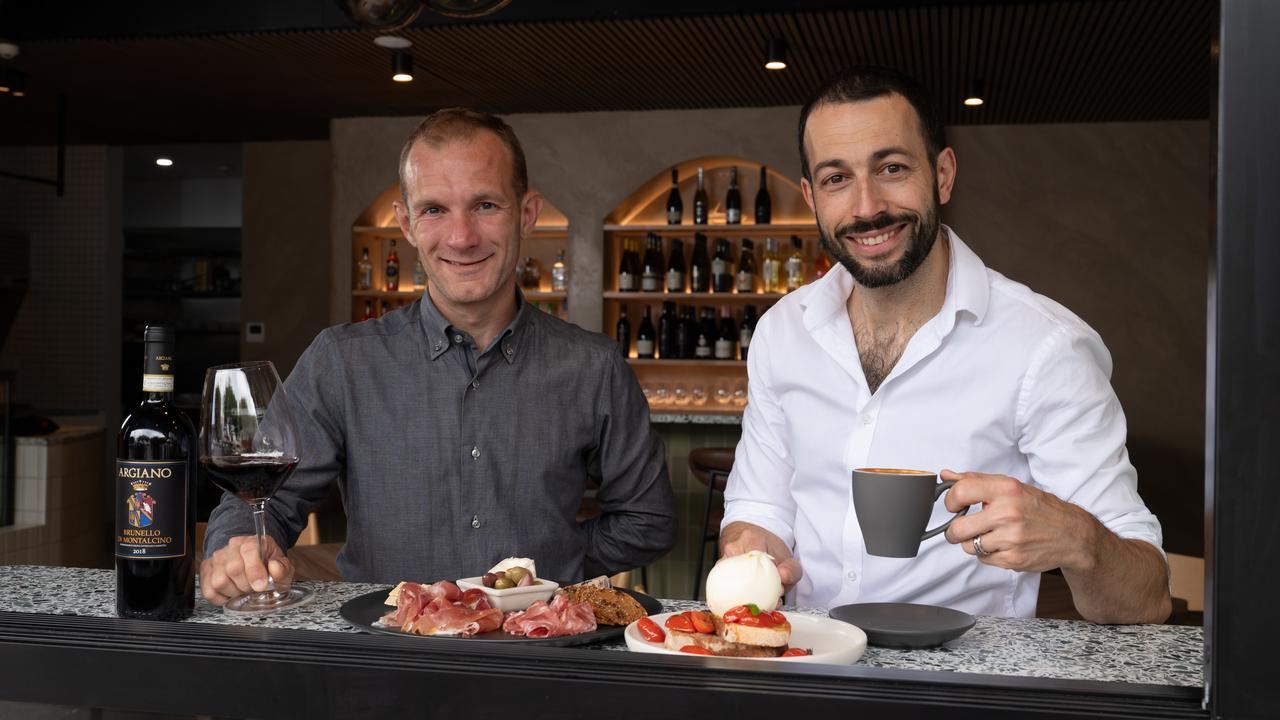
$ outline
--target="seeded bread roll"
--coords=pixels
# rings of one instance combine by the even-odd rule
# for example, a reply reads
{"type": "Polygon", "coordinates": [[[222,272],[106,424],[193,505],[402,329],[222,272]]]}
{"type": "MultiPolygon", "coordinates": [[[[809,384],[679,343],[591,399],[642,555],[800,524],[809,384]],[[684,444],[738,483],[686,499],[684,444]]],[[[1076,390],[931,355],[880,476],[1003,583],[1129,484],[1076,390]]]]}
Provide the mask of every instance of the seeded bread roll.
{"type": "Polygon", "coordinates": [[[632,596],[610,587],[601,587],[588,583],[581,583],[560,588],[573,602],[585,602],[591,606],[597,623],[601,625],[626,625],[647,615],[646,611],[632,596]]]}

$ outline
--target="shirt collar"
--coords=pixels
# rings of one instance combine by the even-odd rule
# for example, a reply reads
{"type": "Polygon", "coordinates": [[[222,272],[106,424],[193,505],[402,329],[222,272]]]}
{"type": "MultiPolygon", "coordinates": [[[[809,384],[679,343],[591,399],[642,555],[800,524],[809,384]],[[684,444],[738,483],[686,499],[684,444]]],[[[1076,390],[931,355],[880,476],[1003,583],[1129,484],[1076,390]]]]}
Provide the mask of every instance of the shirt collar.
{"type": "MultiPolygon", "coordinates": [[[[428,341],[427,346],[429,359],[434,360],[446,352],[454,342],[455,331],[452,324],[443,316],[430,298],[429,292],[424,292],[421,298],[420,309],[424,332],[428,341]]],[[[517,312],[513,319],[494,342],[501,347],[501,354],[510,365],[518,353],[519,342],[524,326],[528,324],[528,318],[531,311],[529,304],[525,302],[522,291],[517,287],[514,291],[517,312]]]]}
{"type": "MultiPolygon", "coordinates": [[[[944,335],[952,328],[959,312],[966,311],[973,315],[976,324],[981,324],[988,308],[990,291],[985,264],[958,236],[952,229],[944,225],[951,251],[949,263],[947,291],[939,316],[943,324],[940,329],[944,335]]],[[[834,320],[837,316],[846,317],[846,302],[854,287],[852,276],[841,264],[835,263],[827,274],[815,283],[813,290],[802,301],[805,328],[811,331],[834,320]]]]}

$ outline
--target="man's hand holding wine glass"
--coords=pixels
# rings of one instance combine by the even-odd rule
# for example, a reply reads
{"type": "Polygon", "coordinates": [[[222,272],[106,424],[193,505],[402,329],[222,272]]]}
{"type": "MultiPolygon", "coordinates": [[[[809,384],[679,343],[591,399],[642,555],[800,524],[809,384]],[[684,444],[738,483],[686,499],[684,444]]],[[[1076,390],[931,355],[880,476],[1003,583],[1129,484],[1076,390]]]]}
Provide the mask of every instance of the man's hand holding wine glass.
{"type": "Polygon", "coordinates": [[[269,534],[265,541],[267,562],[265,567],[260,556],[258,545],[255,536],[239,536],[231,538],[228,544],[203,560],[200,574],[202,595],[211,603],[222,606],[231,599],[253,592],[267,591],[269,578],[273,580],[278,588],[289,588],[292,584],[295,569],[283,551],[269,534]]]}

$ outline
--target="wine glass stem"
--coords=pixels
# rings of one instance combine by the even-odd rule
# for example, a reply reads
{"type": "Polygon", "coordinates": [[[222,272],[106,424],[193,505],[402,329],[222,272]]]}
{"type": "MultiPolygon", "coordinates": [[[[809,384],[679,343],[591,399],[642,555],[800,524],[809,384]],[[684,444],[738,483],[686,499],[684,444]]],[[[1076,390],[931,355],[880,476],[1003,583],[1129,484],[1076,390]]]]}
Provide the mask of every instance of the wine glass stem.
{"type": "Polygon", "coordinates": [[[275,590],[274,580],[270,576],[268,561],[269,557],[266,540],[265,515],[265,507],[266,499],[256,501],[252,504],[255,529],[257,541],[263,566],[267,570],[268,576],[266,593],[275,590]]]}

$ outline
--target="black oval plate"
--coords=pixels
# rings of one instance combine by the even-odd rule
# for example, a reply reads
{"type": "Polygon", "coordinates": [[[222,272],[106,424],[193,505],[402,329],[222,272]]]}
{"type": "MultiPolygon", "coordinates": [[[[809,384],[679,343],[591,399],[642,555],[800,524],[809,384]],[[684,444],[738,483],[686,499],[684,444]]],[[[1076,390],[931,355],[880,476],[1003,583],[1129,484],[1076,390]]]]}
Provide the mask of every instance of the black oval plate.
{"type": "MultiPolygon", "coordinates": [[[[597,630],[576,635],[534,639],[508,634],[500,629],[466,638],[455,636],[427,636],[408,633],[392,628],[378,626],[373,624],[393,608],[383,604],[392,587],[360,595],[344,603],[339,609],[339,614],[350,623],[363,630],[374,633],[409,637],[487,642],[522,643],[549,646],[577,646],[621,638],[627,626],[598,626],[597,630]]],[[[647,595],[623,588],[615,588],[636,599],[649,615],[664,611],[661,603],[647,595]]]]}
{"type": "Polygon", "coordinates": [[[922,648],[936,646],[956,638],[968,631],[976,622],[973,616],[953,609],[931,605],[900,603],[857,603],[830,608],[829,613],[831,618],[855,625],[866,633],[869,645],[892,648],[922,648]]]}

